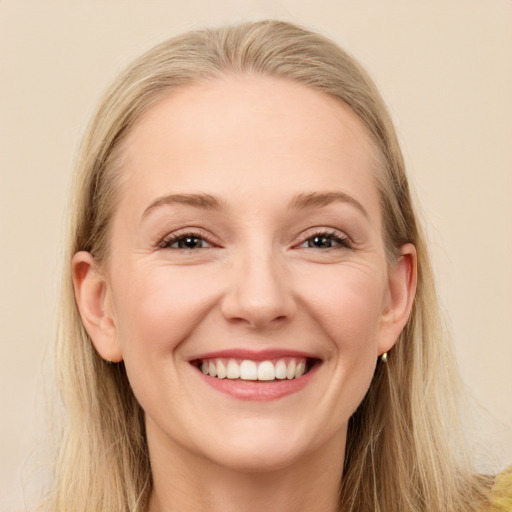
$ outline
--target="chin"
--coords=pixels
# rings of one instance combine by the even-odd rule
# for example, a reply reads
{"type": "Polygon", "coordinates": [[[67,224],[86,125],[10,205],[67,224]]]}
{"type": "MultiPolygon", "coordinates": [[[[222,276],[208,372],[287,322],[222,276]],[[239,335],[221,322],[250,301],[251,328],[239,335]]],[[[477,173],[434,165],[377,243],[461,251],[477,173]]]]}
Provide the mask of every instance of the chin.
{"type": "Polygon", "coordinates": [[[270,425],[266,422],[255,421],[254,427],[245,429],[241,426],[237,431],[226,432],[221,442],[208,441],[208,445],[203,452],[210,460],[218,465],[238,472],[253,473],[274,472],[290,467],[298,463],[311,452],[315,443],[309,436],[302,435],[295,429],[289,427],[270,425]],[[213,446],[218,448],[212,450],[213,446]]]}
{"type": "Polygon", "coordinates": [[[218,465],[236,472],[243,473],[270,473],[282,470],[295,465],[306,455],[296,447],[292,449],[276,449],[271,442],[266,447],[265,443],[256,443],[250,447],[226,446],[223,454],[212,460],[218,465]]]}

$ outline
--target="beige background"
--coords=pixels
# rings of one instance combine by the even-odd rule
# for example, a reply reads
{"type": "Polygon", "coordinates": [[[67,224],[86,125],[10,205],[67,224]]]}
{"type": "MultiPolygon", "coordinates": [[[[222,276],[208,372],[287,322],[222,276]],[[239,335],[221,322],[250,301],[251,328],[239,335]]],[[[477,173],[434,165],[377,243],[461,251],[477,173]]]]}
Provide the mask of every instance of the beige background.
{"type": "Polygon", "coordinates": [[[111,79],[135,56],[165,38],[192,27],[273,16],[304,24],[331,37],[360,59],[372,74],[388,102],[400,134],[413,183],[426,214],[443,305],[448,310],[462,374],[476,400],[489,411],[478,413],[477,429],[483,434],[484,448],[474,450],[496,468],[512,462],[512,88],[512,2],[508,0],[280,0],[183,0],[88,0],[4,0],[0,2],[0,261],[0,422],[0,510],[11,511],[23,506],[22,489],[45,476],[39,469],[44,436],[42,415],[43,357],[53,338],[65,202],[76,146],[95,102],[111,79]]]}

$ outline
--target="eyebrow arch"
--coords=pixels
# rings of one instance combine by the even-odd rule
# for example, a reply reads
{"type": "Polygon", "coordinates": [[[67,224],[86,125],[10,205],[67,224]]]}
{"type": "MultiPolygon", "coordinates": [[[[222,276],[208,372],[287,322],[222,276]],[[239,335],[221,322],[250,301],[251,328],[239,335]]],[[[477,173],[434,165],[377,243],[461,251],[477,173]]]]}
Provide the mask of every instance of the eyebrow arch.
{"type": "Polygon", "coordinates": [[[160,197],[153,201],[145,210],[142,216],[143,218],[149,214],[154,209],[160,206],[165,205],[181,204],[207,210],[219,210],[223,208],[223,201],[212,195],[199,193],[201,194],[172,194],[160,197]]]}
{"type": "MultiPolygon", "coordinates": [[[[172,194],[160,197],[153,201],[144,211],[142,218],[146,216],[154,209],[160,206],[165,205],[181,204],[207,210],[222,210],[225,206],[224,201],[214,195],[208,194],[198,193],[196,194],[172,194]]],[[[337,201],[348,203],[353,205],[358,209],[368,218],[368,213],[359,201],[344,192],[338,191],[334,192],[319,192],[296,194],[289,204],[289,209],[298,209],[317,208],[325,206],[337,201]]]]}
{"type": "Polygon", "coordinates": [[[297,194],[290,203],[290,208],[295,209],[317,208],[325,206],[338,201],[351,204],[363,213],[366,218],[368,218],[368,214],[367,212],[360,202],[351,196],[341,191],[337,191],[335,192],[316,192],[305,194],[297,194]]]}

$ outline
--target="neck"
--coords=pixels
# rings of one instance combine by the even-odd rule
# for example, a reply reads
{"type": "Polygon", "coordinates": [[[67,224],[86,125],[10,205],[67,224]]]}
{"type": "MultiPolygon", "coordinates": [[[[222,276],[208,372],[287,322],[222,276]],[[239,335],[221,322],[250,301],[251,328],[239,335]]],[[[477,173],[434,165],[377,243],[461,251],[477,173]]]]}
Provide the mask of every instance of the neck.
{"type": "Polygon", "coordinates": [[[192,512],[262,512],[309,512],[313,510],[320,512],[339,512],[339,491],[341,480],[345,439],[333,439],[313,452],[305,454],[285,467],[256,471],[245,471],[241,469],[226,467],[191,452],[183,447],[174,443],[156,443],[148,436],[153,479],[153,488],[150,501],[149,512],[173,512],[185,510],[192,512]]]}

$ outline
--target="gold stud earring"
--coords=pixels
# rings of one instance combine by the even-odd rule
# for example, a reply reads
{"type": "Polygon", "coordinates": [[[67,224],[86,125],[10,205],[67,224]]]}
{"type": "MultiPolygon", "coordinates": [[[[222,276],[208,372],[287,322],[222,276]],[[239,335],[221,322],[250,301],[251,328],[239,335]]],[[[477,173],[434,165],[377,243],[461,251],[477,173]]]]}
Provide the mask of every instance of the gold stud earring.
{"type": "Polygon", "coordinates": [[[387,352],[386,352],[381,355],[381,360],[383,364],[387,363],[387,352]]]}

